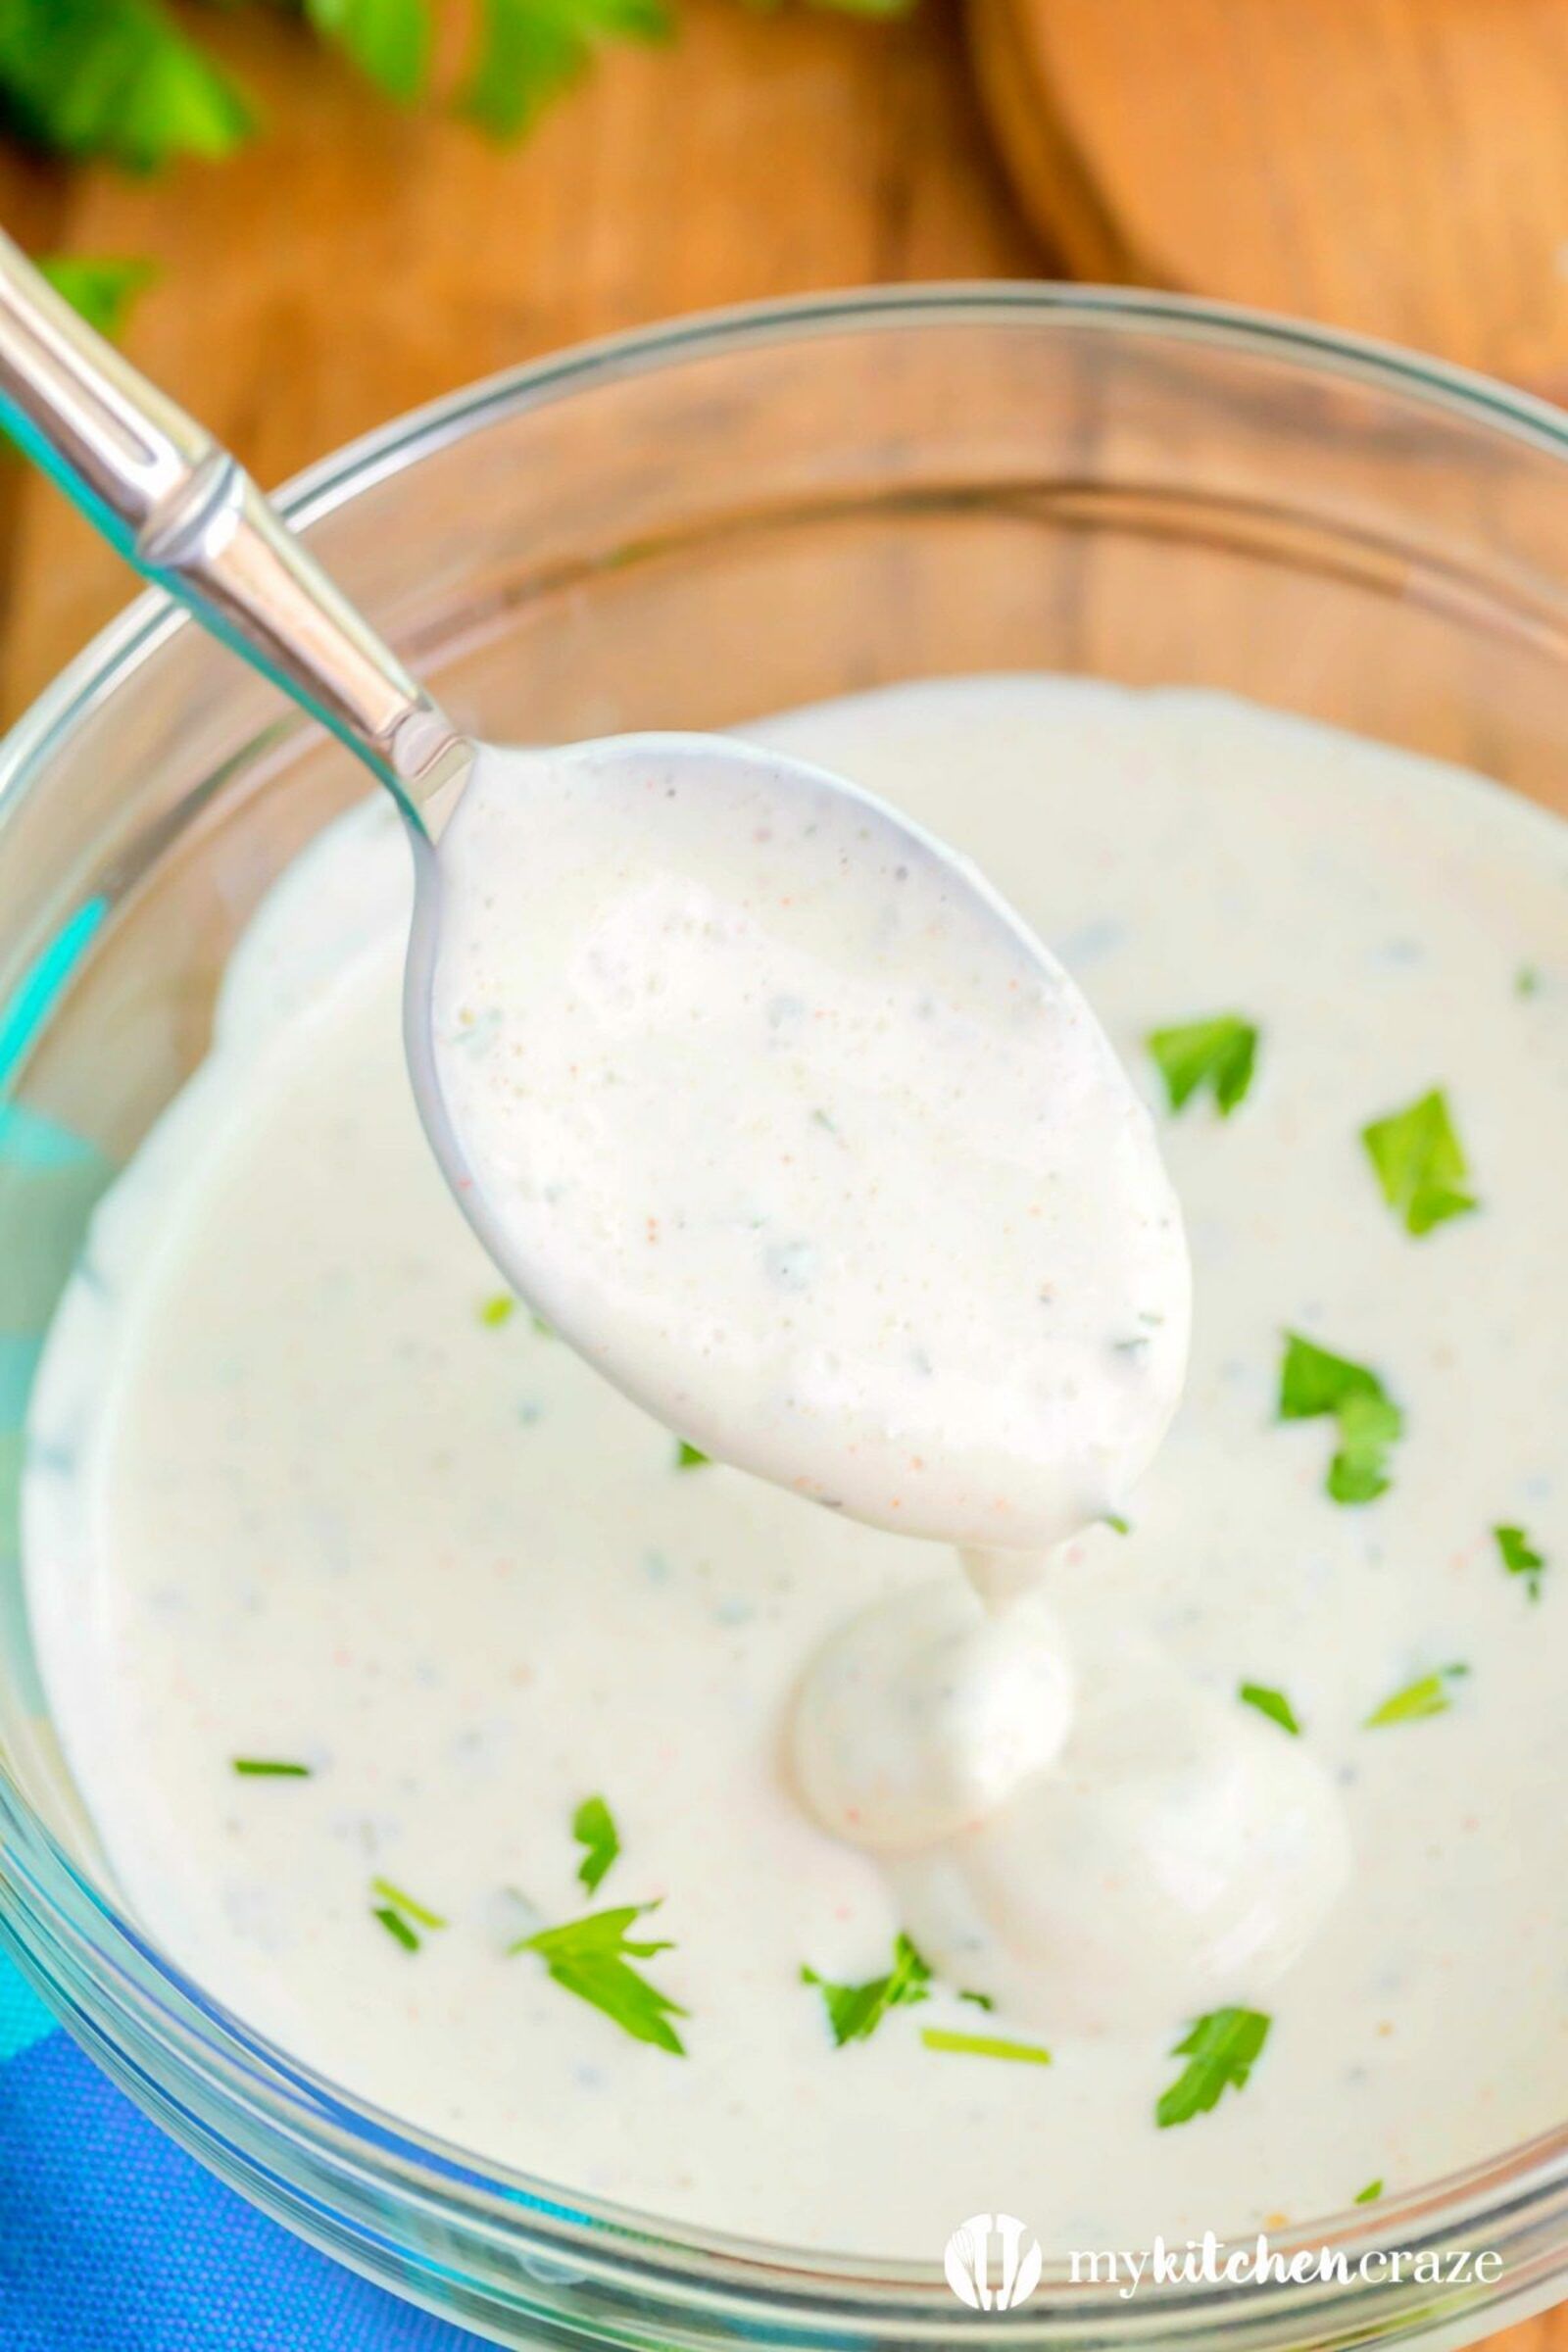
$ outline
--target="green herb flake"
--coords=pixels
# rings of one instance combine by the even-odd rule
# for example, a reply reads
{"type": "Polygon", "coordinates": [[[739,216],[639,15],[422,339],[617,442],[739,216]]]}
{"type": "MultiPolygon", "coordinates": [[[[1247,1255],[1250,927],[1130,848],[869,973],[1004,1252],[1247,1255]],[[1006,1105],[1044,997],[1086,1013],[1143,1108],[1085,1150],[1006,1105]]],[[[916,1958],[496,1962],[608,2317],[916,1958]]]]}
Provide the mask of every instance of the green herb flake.
{"type": "Polygon", "coordinates": [[[480,1305],[477,1311],[478,1320],[484,1328],[497,1329],[509,1323],[516,1309],[516,1299],[509,1293],[498,1293],[487,1298],[480,1305]]]}
{"type": "Polygon", "coordinates": [[[1445,1221],[1477,1209],[1476,1199],[1463,1189],[1467,1175],[1466,1161],[1442,1090],[1433,1090],[1403,1110],[1375,1121],[1361,1130],[1361,1139],[1370,1157],[1386,1200],[1412,1235],[1420,1238],[1445,1221]]]}
{"type": "Polygon", "coordinates": [[[383,1877],[378,1876],[371,1880],[371,1891],[380,1896],[385,1904],[430,1931],[440,1931],[450,1924],[444,1917],[427,1908],[383,1877]]]}
{"type": "Polygon", "coordinates": [[[977,2035],[937,2028],[925,2028],[921,2033],[922,2045],[934,2051],[975,2056],[997,2060],[1049,2066],[1052,2062],[1051,2052],[1043,2046],[1000,2037],[977,2035]]]}
{"type": "Polygon", "coordinates": [[[526,131],[543,108],[580,78],[601,42],[617,38],[656,43],[669,38],[673,22],[662,0],[481,0],[478,38],[472,63],[458,99],[460,111],[496,140],[508,141],[526,131]]]}
{"type": "Polygon", "coordinates": [[[1541,1581],[1547,1564],[1545,1557],[1532,1546],[1524,1529],[1515,1525],[1498,1525],[1492,1530],[1503,1567],[1509,1574],[1526,1578],[1529,1596],[1533,1601],[1540,1598],[1541,1581]]]}
{"type": "Polygon", "coordinates": [[[1357,2205],[1365,2205],[1375,2202],[1382,2196],[1385,2184],[1381,2177],[1370,2181],[1356,2193],[1352,2201],[1357,2205]]]}
{"type": "Polygon", "coordinates": [[[596,2007],[630,2035],[681,2056],[685,2047],[668,2019],[689,2014],[679,2004],[655,1986],[630,1963],[674,1948],[667,1940],[632,1940],[627,1932],[640,1917],[660,1907],[655,1902],[605,1910],[532,1935],[509,1946],[510,1953],[532,1951],[543,1960],[552,1979],[563,1988],[596,2007]]]}
{"type": "Polygon", "coordinates": [[[1293,1736],[1299,1736],[1301,1727],[1286,1695],[1276,1689],[1248,1682],[1240,1685],[1238,1694],[1242,1702],[1252,1707],[1293,1736]]]}
{"type": "Polygon", "coordinates": [[[992,1996],[981,1991],[970,1989],[959,1989],[957,1996],[959,2000],[975,2006],[986,2012],[994,2011],[996,2004],[992,1996]]]}
{"type": "Polygon", "coordinates": [[[1272,2023],[1268,2015],[1247,2008],[1230,2005],[1201,2016],[1171,2053],[1190,2060],[1180,2077],[1159,2098],[1155,2111],[1156,2126],[1161,2129],[1175,2127],[1214,2108],[1226,2087],[1243,2089],[1263,2048],[1272,2023]]]}
{"type": "Polygon", "coordinates": [[[1451,1684],[1469,1673],[1466,1664],[1454,1663],[1440,1668],[1417,1679],[1381,1703],[1365,1720],[1363,1728],[1375,1728],[1420,1720],[1446,1713],[1451,1705],[1451,1684]]]}
{"type": "Polygon", "coordinates": [[[420,1947],[420,1937],[396,1909],[388,1905],[373,1907],[371,1915],[406,1952],[416,1952],[420,1947]]]}
{"type": "Polygon", "coordinates": [[[710,1465],[710,1457],[697,1447],[682,1440],[677,1442],[674,1462],[675,1468],[679,1473],[710,1465]]]}
{"type": "Polygon", "coordinates": [[[338,45],[361,72],[396,102],[410,103],[421,93],[427,79],[433,32],[429,0],[304,0],[307,19],[317,31],[338,45]]]}
{"type": "Polygon", "coordinates": [[[572,1838],[586,1848],[578,1867],[577,1878],[589,1894],[595,1892],[620,1852],[620,1842],[615,1823],[603,1797],[595,1794],[583,1800],[574,1813],[571,1826],[572,1838]]]}
{"type": "Polygon", "coordinates": [[[157,264],[147,259],[65,255],[39,258],[37,268],[52,286],[98,333],[112,339],[122,331],[137,297],[159,274],[157,264]]]}
{"type": "Polygon", "coordinates": [[[1279,1419],[1286,1421],[1331,1416],[1338,1422],[1340,1445],[1330,1462],[1325,1489],[1338,1503],[1354,1506],[1374,1499],[1389,1488],[1388,1454],[1403,1431],[1403,1416],[1372,1370],[1336,1355],[1295,1333],[1287,1333],[1278,1405],[1279,1419]]]}
{"type": "Polygon", "coordinates": [[[842,1984],[826,1980],[808,1966],[802,1966],[801,1982],[820,1989],[836,2045],[841,2048],[853,2040],[868,2038],[892,2008],[920,2004],[929,1998],[930,1970],[906,1934],[900,1933],[895,1939],[893,1964],[887,1975],[857,1984],[842,1984]]]}
{"type": "Polygon", "coordinates": [[[1542,977],[1538,967],[1525,963],[1518,968],[1514,981],[1514,992],[1519,998],[1528,999],[1540,994],[1542,984],[1542,977]]]}
{"type": "Polygon", "coordinates": [[[1257,1027],[1235,1014],[1224,1014],[1151,1032],[1145,1041],[1163,1077],[1171,1112],[1179,1112],[1200,1089],[1208,1089],[1222,1117],[1228,1117],[1247,1096],[1253,1077],[1260,1033],[1257,1027]]]}
{"type": "Polygon", "coordinates": [[[231,1760],[231,1769],[237,1776],[299,1779],[313,1777],[313,1767],[305,1763],[291,1760],[249,1757],[236,1757],[231,1760]]]}
{"type": "Polygon", "coordinates": [[[1131,1524],[1124,1516],[1114,1513],[1104,1513],[1102,1523],[1119,1535],[1126,1537],[1132,1532],[1131,1524]]]}

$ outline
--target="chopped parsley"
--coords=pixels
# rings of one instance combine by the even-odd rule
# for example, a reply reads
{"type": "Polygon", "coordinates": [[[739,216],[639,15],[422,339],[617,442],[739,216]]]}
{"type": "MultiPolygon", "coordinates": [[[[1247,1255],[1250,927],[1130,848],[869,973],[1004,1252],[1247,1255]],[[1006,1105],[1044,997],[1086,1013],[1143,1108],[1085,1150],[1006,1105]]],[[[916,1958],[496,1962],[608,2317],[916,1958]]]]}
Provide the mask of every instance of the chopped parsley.
{"type": "Polygon", "coordinates": [[[668,1940],[632,1940],[627,1932],[640,1917],[659,1907],[654,1902],[608,1909],[523,1937],[509,1947],[510,1953],[533,1952],[543,1960],[554,1983],[599,2009],[631,2036],[683,2056],[685,2048],[669,2018],[688,2014],[680,2004],[654,1985],[631,1963],[674,1948],[668,1940]]]}
{"type": "Polygon", "coordinates": [[[677,1471],[686,1471],[710,1465],[711,1457],[685,1441],[677,1441],[674,1465],[677,1471]]]}
{"type": "Polygon", "coordinates": [[[1172,2055],[1188,2057],[1189,2063],[1175,2082],[1160,2096],[1154,2112],[1157,2128],[1175,2127],[1214,2108],[1225,2088],[1243,2089],[1265,2043],[1272,2023],[1268,2015],[1246,2007],[1226,2006],[1198,2018],[1186,2036],[1175,2045],[1172,2055]]]}
{"type": "Polygon", "coordinates": [[[1353,2202],[1358,2205],[1369,2204],[1376,2201],[1382,2196],[1385,2184],[1383,2179],[1379,2177],[1369,2182],[1354,2195],[1353,2202]]]}
{"type": "Polygon", "coordinates": [[[1417,1679],[1381,1703],[1365,1720],[1363,1728],[1374,1728],[1433,1717],[1446,1712],[1451,1704],[1450,1688],[1452,1683],[1468,1674],[1469,1668],[1460,1662],[1444,1666],[1417,1679]]]}
{"type": "Polygon", "coordinates": [[[1126,1536],[1131,1533],[1131,1524],[1124,1516],[1114,1513],[1104,1513],[1102,1522],[1119,1535],[1126,1536]]]}
{"type": "Polygon", "coordinates": [[[304,0],[305,13],[314,29],[337,43],[360,71],[397,102],[410,103],[422,91],[427,76],[433,30],[428,0],[304,0]]]}
{"type": "Polygon", "coordinates": [[[1511,1575],[1525,1577],[1530,1599],[1535,1600],[1540,1598],[1541,1579],[1547,1565],[1545,1557],[1532,1546],[1524,1529],[1515,1525],[1497,1525],[1492,1530],[1504,1569],[1511,1575]]]}
{"type": "Polygon", "coordinates": [[[184,31],[162,0],[8,0],[0,10],[0,107],[8,125],[31,143],[74,157],[99,156],[133,171],[149,170],[182,154],[217,160],[232,151],[252,129],[252,111],[237,85],[184,31]]]}
{"type": "Polygon", "coordinates": [[[230,1760],[233,1772],[242,1777],[265,1777],[298,1779],[312,1777],[313,1767],[305,1763],[291,1760],[249,1757],[236,1757],[230,1760]]]}
{"type": "Polygon", "coordinates": [[[1433,1090],[1404,1109],[1365,1126],[1360,1134],[1387,1201],[1412,1236],[1421,1237],[1443,1222],[1477,1209],[1477,1200],[1463,1188],[1467,1175],[1466,1161],[1442,1090],[1433,1090]]]}
{"type": "Polygon", "coordinates": [[[1541,973],[1537,967],[1528,963],[1519,967],[1515,975],[1514,988],[1516,996],[1527,999],[1539,994],[1542,984],[1541,973]]]}
{"type": "Polygon", "coordinates": [[[516,1300],[510,1293],[498,1293],[487,1298],[478,1308],[478,1321],[486,1328],[499,1328],[507,1324],[515,1312],[516,1300]]]}
{"type": "Polygon", "coordinates": [[[385,1903],[432,1932],[444,1929],[449,1923],[444,1917],[427,1908],[383,1877],[378,1876],[371,1880],[371,1891],[381,1897],[385,1903]]]}
{"type": "Polygon", "coordinates": [[[120,333],[139,293],[158,275],[158,265],[149,259],[106,258],[62,255],[38,259],[37,267],[48,281],[96,331],[112,339],[120,333]]]}
{"type": "Polygon", "coordinates": [[[412,1953],[421,1948],[420,1927],[434,1933],[449,1925],[446,1919],[422,1904],[385,1878],[377,1875],[370,1883],[370,1893],[382,1899],[371,1905],[371,1915],[405,1951],[412,1953]]]}
{"type": "Polygon", "coordinates": [[[976,2035],[936,2028],[925,2028],[921,2033],[922,2045],[934,2051],[976,2056],[997,2060],[1042,2065],[1051,2065],[1051,2052],[1043,2046],[1000,2037],[976,2035]]]}
{"type": "Polygon", "coordinates": [[[390,1936],[407,1952],[416,1952],[420,1947],[420,1937],[396,1909],[389,1905],[373,1906],[371,1915],[385,1930],[390,1936]]]}
{"type": "Polygon", "coordinates": [[[1238,1695],[1243,1702],[1252,1707],[1293,1736],[1299,1736],[1301,1728],[1287,1696],[1276,1689],[1244,1681],[1239,1688],[1238,1695]]]}
{"type": "Polygon", "coordinates": [[[1221,1117],[1228,1117],[1246,1097],[1253,1077],[1260,1031],[1237,1014],[1224,1014],[1152,1032],[1145,1041],[1163,1077],[1171,1112],[1178,1112],[1202,1087],[1209,1089],[1221,1117]]]}
{"type": "Polygon", "coordinates": [[[987,2012],[994,2011],[996,2004],[992,1996],[981,1991],[970,1989],[959,1989],[957,1996],[959,2000],[973,2005],[987,2012]]]}
{"type": "Polygon", "coordinates": [[[906,1934],[901,1932],[895,1939],[893,1964],[887,1975],[857,1984],[834,1984],[808,1966],[801,1967],[801,1982],[820,1989],[836,2046],[843,2047],[852,2040],[868,2038],[892,2008],[911,2006],[928,2000],[931,1972],[906,1934]]]}
{"type": "Polygon", "coordinates": [[[1332,1457],[1326,1481],[1326,1492],[1341,1504],[1360,1504],[1374,1499],[1389,1488],[1388,1457],[1390,1448],[1403,1433],[1403,1415],[1372,1370],[1336,1355],[1295,1333],[1286,1333],[1278,1410],[1281,1421],[1333,1416],[1339,1425],[1340,1446],[1332,1457]]]}
{"type": "Polygon", "coordinates": [[[588,1893],[595,1892],[620,1852],[620,1843],[615,1823],[603,1797],[595,1794],[583,1800],[574,1813],[571,1826],[571,1837],[586,1848],[577,1869],[577,1878],[588,1893]]]}
{"type": "Polygon", "coordinates": [[[614,37],[657,42],[670,37],[671,19],[662,0],[483,0],[475,57],[459,96],[460,110],[489,134],[504,142],[527,129],[541,110],[581,76],[601,42],[614,37]]]}

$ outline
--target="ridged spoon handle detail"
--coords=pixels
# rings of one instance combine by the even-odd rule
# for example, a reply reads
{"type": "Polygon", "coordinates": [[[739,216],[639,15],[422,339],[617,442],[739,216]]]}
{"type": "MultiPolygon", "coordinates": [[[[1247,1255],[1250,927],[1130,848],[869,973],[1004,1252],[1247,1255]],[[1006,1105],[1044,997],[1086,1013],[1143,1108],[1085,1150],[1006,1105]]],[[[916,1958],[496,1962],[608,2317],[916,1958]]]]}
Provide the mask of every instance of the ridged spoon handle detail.
{"type": "Polygon", "coordinates": [[[429,695],[418,686],[293,535],[235,459],[85,322],[0,232],[0,420],[124,559],[169,593],[336,734],[416,814],[467,764],[468,749],[429,695]]]}

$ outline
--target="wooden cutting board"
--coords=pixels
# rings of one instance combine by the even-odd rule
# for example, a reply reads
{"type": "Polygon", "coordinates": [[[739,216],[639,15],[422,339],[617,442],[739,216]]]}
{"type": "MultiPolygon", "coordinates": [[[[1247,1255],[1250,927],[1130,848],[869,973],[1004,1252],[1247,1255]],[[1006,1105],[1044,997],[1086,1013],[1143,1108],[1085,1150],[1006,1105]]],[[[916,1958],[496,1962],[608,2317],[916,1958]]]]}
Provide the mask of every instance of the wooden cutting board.
{"type": "Polygon", "coordinates": [[[1416,346],[1568,400],[1568,0],[970,0],[970,38],[987,106],[1024,209],[1077,275],[1192,291],[1311,317],[1416,346]]]}

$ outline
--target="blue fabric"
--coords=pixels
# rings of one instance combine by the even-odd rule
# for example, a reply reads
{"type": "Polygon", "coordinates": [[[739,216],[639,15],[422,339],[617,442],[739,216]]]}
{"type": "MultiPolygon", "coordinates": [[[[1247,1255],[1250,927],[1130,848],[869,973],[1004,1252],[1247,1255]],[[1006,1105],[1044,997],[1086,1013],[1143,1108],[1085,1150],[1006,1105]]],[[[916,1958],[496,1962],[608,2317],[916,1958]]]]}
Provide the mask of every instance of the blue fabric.
{"type": "Polygon", "coordinates": [[[64,2033],[8,1963],[0,1959],[0,2346],[4,2352],[478,2352],[478,2338],[404,2303],[298,2241],[206,2173],[121,2094],[64,2033]]]}

